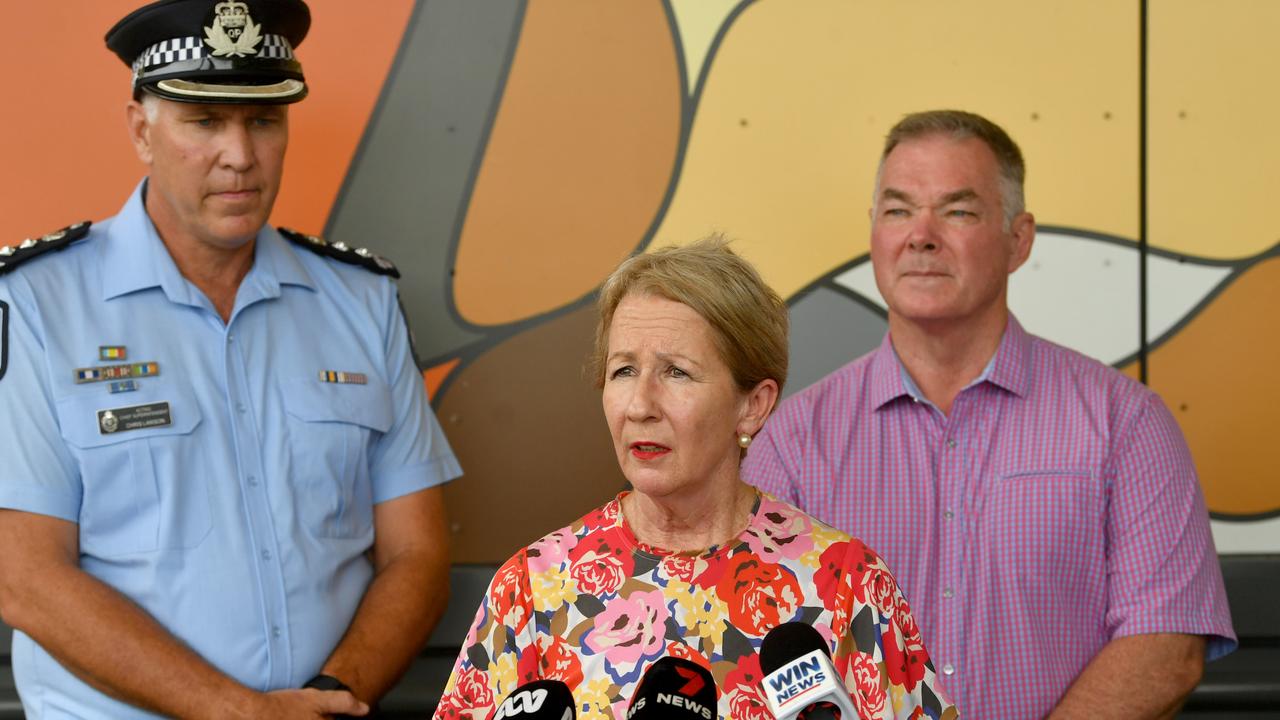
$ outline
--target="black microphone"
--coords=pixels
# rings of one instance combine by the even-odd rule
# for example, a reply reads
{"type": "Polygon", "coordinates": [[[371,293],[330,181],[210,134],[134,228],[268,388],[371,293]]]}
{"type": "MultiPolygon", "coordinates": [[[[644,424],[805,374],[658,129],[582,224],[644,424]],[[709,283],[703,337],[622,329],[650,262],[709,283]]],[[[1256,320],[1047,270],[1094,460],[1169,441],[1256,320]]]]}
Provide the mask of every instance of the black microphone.
{"type": "Polygon", "coordinates": [[[849,693],[835,671],[826,643],[820,634],[810,625],[799,622],[788,622],[774,628],[765,636],[760,649],[761,667],[764,677],[761,684],[770,708],[777,720],[857,720],[858,716],[849,693]]]}
{"type": "Polygon", "coordinates": [[[645,673],[627,711],[627,720],[715,720],[718,716],[717,709],[717,693],[714,679],[707,669],[689,660],[673,657],[663,657],[652,664],[645,673]]]}
{"type": "Polygon", "coordinates": [[[576,708],[573,696],[566,684],[555,680],[537,680],[521,685],[508,695],[496,709],[490,720],[502,720],[506,718],[519,718],[527,720],[576,720],[576,708]]]}

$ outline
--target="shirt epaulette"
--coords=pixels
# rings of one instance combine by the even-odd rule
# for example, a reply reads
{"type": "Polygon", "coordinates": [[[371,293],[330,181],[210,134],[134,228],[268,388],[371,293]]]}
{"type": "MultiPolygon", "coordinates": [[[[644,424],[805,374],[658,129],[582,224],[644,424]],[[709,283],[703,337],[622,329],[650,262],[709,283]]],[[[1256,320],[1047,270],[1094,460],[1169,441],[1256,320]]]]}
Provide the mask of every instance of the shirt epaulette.
{"type": "Polygon", "coordinates": [[[377,274],[398,278],[400,274],[397,268],[388,260],[364,248],[352,248],[341,242],[331,243],[319,236],[307,235],[291,229],[280,227],[279,232],[287,239],[318,254],[347,263],[361,266],[377,274]]]}
{"type": "Polygon", "coordinates": [[[64,249],[72,243],[87,236],[92,222],[84,221],[37,238],[29,238],[16,245],[0,247],[0,276],[15,269],[23,263],[47,252],[64,249]]]}

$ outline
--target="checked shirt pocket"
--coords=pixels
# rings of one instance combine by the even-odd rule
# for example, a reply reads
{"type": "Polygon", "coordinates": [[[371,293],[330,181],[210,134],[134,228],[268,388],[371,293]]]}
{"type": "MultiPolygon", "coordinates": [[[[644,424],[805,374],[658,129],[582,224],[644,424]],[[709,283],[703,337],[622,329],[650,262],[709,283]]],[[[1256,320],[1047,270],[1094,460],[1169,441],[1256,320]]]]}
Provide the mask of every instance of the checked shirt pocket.
{"type": "Polygon", "coordinates": [[[1002,535],[997,552],[1004,566],[1013,569],[1023,578],[1034,578],[1050,583],[1074,582],[1101,567],[1105,549],[1105,521],[1106,497],[1102,478],[1091,470],[1047,469],[1011,472],[1000,476],[985,504],[985,520],[999,527],[1002,535]]]}

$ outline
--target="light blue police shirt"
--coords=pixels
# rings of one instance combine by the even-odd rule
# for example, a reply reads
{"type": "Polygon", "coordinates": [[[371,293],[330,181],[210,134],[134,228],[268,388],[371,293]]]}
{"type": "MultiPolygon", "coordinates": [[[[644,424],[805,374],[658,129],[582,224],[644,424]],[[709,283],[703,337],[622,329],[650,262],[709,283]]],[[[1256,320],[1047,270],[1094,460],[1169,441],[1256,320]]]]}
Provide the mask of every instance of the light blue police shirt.
{"type": "MultiPolygon", "coordinates": [[[[370,580],[373,505],[446,482],[461,471],[426,400],[393,284],[388,278],[293,245],[268,226],[257,235],[254,264],[239,289],[231,320],[225,325],[211,303],[178,272],[142,205],[145,180],[116,217],[91,228],[90,236],[0,277],[0,301],[8,304],[8,370],[0,381],[0,434],[6,445],[0,465],[0,506],[78,522],[81,568],[126,595],[217,668],[249,687],[261,690],[298,687],[317,673],[347,628],[370,580]],[[137,390],[111,394],[110,381],[77,383],[75,370],[98,365],[158,362],[158,375],[135,378],[137,390]],[[136,405],[152,409],[105,432],[101,411],[127,421],[136,405]],[[321,382],[326,371],[364,375],[364,382],[321,382]],[[124,347],[126,360],[99,360],[99,346],[124,347]]],[[[153,718],[103,695],[76,678],[23,633],[14,633],[13,670],[28,718],[153,718]]]]}

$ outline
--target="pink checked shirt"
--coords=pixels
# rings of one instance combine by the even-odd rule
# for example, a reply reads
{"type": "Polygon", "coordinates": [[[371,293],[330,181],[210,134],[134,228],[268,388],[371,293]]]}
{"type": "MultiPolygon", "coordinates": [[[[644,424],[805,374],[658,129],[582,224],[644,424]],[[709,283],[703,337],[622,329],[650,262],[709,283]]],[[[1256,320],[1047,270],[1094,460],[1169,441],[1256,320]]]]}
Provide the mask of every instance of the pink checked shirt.
{"type": "Polygon", "coordinates": [[[1105,365],[1026,333],[1011,315],[1002,343],[983,375],[959,394],[948,417],[919,395],[889,341],[784,402],[753,443],[744,466],[746,480],[869,544],[887,561],[914,609],[944,688],[965,718],[1038,718],[1046,715],[1093,656],[1112,638],[1143,633],[1170,632],[1208,635],[1208,660],[1233,651],[1235,640],[1202,494],[1182,433],[1157,395],[1105,365]]]}

